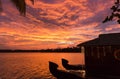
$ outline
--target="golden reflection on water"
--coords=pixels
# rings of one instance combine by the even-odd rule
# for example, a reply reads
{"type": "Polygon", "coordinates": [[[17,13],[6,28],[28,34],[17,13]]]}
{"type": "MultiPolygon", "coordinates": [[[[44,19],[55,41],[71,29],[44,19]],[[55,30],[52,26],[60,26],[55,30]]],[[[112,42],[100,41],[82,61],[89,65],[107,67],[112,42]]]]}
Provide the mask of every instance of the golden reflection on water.
{"type": "Polygon", "coordinates": [[[70,60],[68,61],[72,64],[84,64],[84,54],[82,53],[1,53],[0,56],[0,79],[33,79],[37,78],[42,79],[55,79],[51,74],[49,71],[48,66],[48,61],[50,61],[54,62],[58,64],[60,69],[64,70],[64,69],[61,64],[61,58],[66,58],[64,59],[70,60]]]}

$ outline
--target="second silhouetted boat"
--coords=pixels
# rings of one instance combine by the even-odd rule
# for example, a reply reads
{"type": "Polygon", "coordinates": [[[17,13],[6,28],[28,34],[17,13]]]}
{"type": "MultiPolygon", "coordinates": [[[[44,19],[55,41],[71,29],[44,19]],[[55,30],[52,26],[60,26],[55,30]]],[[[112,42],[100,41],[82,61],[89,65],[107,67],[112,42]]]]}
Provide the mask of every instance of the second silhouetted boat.
{"type": "Polygon", "coordinates": [[[64,59],[62,59],[62,64],[65,69],[70,70],[85,70],[85,65],[72,65],[68,64],[68,60],[64,59]]]}

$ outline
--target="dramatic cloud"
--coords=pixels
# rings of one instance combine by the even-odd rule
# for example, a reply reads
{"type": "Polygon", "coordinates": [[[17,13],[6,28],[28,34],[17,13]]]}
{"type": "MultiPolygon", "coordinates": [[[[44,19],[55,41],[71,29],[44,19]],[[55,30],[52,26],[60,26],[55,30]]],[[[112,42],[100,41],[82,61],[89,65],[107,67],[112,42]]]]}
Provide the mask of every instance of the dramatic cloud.
{"type": "Polygon", "coordinates": [[[90,39],[92,39],[98,36],[99,34],[104,33],[108,33],[119,32],[120,30],[120,25],[113,21],[103,24],[102,22],[106,16],[110,14],[111,12],[110,8],[113,4],[115,0],[35,0],[35,5],[31,5],[33,4],[28,0],[26,0],[27,4],[27,13],[26,17],[21,16],[15,7],[10,1],[11,0],[1,0],[3,4],[3,11],[0,15],[0,49],[34,49],[51,48],[66,47],[75,46],[80,43],[90,39]]]}

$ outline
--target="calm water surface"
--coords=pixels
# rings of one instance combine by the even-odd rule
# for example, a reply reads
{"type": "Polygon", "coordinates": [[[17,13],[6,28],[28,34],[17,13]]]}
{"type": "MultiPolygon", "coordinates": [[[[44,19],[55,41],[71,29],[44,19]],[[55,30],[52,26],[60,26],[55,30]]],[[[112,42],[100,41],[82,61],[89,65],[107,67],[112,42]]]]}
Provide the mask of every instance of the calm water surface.
{"type": "Polygon", "coordinates": [[[58,64],[59,65],[59,69],[65,70],[64,69],[61,64],[61,58],[66,58],[64,59],[70,60],[68,61],[72,64],[84,64],[84,54],[82,53],[0,53],[0,79],[57,79],[53,77],[49,71],[48,66],[49,65],[48,62],[51,61],[52,61],[58,64]]]}

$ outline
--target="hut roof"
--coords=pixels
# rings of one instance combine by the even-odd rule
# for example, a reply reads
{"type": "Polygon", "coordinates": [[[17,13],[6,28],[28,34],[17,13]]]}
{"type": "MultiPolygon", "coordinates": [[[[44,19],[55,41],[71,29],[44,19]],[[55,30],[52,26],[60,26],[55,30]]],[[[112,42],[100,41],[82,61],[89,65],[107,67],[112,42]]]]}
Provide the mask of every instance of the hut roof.
{"type": "Polygon", "coordinates": [[[76,46],[84,46],[97,45],[120,45],[120,33],[111,33],[109,34],[100,34],[99,37],[92,40],[87,41],[79,44],[76,46]]]}

